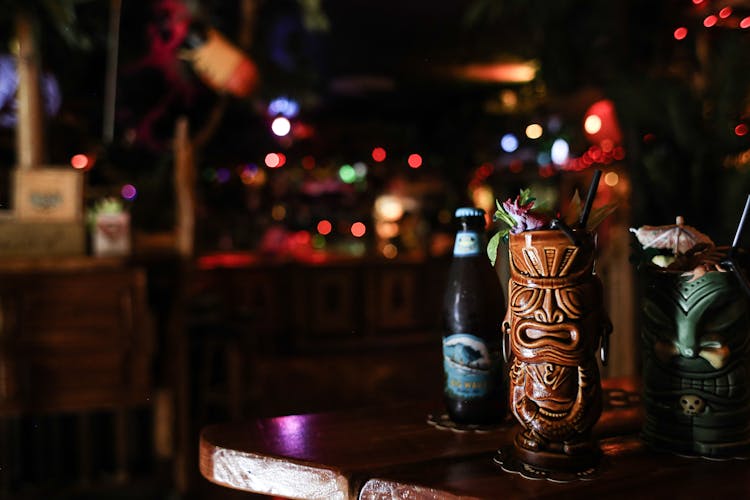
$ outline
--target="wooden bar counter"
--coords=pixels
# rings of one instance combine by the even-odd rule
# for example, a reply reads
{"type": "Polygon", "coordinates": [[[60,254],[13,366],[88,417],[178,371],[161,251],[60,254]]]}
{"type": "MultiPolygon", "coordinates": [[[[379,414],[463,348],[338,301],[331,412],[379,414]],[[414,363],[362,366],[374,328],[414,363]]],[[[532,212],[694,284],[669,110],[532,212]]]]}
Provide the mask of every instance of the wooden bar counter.
{"type": "Polygon", "coordinates": [[[486,432],[458,432],[436,428],[425,423],[427,414],[441,407],[425,403],[411,403],[395,406],[331,413],[287,416],[237,423],[209,426],[203,430],[200,440],[200,469],[204,477],[217,484],[244,491],[294,498],[422,499],[568,497],[647,498],[718,496],[736,498],[750,498],[750,460],[711,461],[659,453],[647,449],[640,440],[641,409],[634,380],[605,380],[605,410],[594,431],[604,454],[598,470],[588,479],[562,483],[528,479],[504,471],[492,461],[497,449],[510,445],[518,427],[512,422],[486,432]]]}

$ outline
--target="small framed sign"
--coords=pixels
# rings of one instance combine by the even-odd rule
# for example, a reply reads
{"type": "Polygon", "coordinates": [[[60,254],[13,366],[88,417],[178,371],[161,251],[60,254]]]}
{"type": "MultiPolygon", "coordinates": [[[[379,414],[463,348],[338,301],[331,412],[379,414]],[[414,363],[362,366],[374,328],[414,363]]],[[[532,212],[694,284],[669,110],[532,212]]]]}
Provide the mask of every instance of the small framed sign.
{"type": "Polygon", "coordinates": [[[37,221],[82,221],[83,207],[83,184],[84,178],[81,172],[67,168],[38,168],[40,169],[21,170],[17,169],[14,173],[14,212],[18,220],[37,221]]]}

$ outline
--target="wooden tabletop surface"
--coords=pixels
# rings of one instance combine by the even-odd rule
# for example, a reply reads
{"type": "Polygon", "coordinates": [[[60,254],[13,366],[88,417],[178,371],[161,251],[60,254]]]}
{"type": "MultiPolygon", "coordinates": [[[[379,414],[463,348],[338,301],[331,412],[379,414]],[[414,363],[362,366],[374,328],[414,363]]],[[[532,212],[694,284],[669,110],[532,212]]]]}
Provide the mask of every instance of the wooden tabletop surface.
{"type": "Polygon", "coordinates": [[[513,421],[486,432],[458,432],[437,428],[426,423],[427,414],[436,410],[435,404],[419,403],[323,414],[296,415],[210,426],[202,431],[200,445],[200,469],[204,477],[218,484],[239,490],[293,498],[305,498],[381,500],[386,499],[531,498],[701,498],[750,498],[750,460],[712,461],[653,452],[638,439],[642,415],[634,380],[605,380],[605,410],[594,431],[604,455],[599,466],[588,479],[558,483],[545,480],[531,480],[502,470],[493,460],[498,448],[508,448],[518,428],[513,421]]]}
{"type": "MultiPolygon", "coordinates": [[[[633,380],[605,380],[605,410],[594,431],[600,441],[605,455],[595,477],[588,481],[577,481],[565,484],[530,480],[503,471],[492,460],[497,450],[510,444],[518,429],[513,421],[484,432],[456,432],[427,425],[427,415],[439,408],[439,404],[424,402],[323,414],[296,415],[209,426],[202,431],[200,443],[200,469],[204,477],[222,486],[258,493],[296,498],[496,498],[499,490],[508,498],[551,495],[587,488],[610,492],[612,480],[625,481],[636,489],[648,475],[677,473],[687,467],[696,467],[707,474],[716,463],[705,465],[703,461],[656,455],[645,449],[637,438],[641,420],[641,411],[637,399],[637,386],[633,380]],[[626,463],[628,472],[619,468],[626,463]],[[662,462],[669,463],[669,467],[661,467],[662,462]]],[[[719,467],[737,467],[733,462],[727,462],[719,467]]]]}

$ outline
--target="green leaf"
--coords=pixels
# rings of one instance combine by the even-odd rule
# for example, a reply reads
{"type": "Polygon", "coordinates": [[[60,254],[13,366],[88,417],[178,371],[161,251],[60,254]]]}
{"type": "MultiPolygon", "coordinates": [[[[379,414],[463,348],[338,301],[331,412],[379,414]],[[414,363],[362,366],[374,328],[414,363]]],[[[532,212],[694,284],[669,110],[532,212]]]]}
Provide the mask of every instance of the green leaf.
{"type": "Polygon", "coordinates": [[[498,246],[501,238],[500,233],[495,233],[489,241],[487,247],[487,253],[492,266],[494,266],[497,254],[498,246]]]}
{"type": "Polygon", "coordinates": [[[499,231],[494,235],[490,239],[487,246],[487,254],[492,266],[494,266],[496,260],[498,248],[501,241],[507,241],[510,230],[506,228],[499,231]]]}
{"type": "Polygon", "coordinates": [[[531,188],[528,188],[520,190],[519,197],[519,204],[522,205],[526,205],[527,203],[536,201],[536,198],[532,197],[531,194],[531,188]]]}

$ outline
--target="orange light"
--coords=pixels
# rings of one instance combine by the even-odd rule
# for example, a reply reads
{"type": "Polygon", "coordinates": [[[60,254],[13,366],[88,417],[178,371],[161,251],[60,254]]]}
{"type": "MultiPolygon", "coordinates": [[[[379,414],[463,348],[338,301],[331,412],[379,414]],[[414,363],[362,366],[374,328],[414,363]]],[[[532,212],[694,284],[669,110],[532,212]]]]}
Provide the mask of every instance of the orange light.
{"type": "Polygon", "coordinates": [[[619,181],[619,177],[617,173],[615,172],[608,172],[604,177],[604,181],[607,186],[613,187],[617,185],[619,181]]]}
{"type": "Polygon", "coordinates": [[[415,153],[408,156],[408,165],[412,168],[416,169],[422,166],[422,157],[418,154],[415,153]]]}
{"type": "Polygon", "coordinates": [[[86,155],[82,154],[76,154],[71,158],[70,163],[73,168],[78,169],[86,169],[89,165],[89,159],[86,155]]]}
{"type": "Polygon", "coordinates": [[[588,133],[593,135],[597,133],[601,130],[602,124],[602,120],[598,115],[594,114],[589,114],[591,115],[587,116],[584,122],[584,130],[588,133]]]}
{"type": "Polygon", "coordinates": [[[537,65],[533,60],[528,62],[504,62],[484,64],[471,64],[456,68],[454,71],[456,75],[465,79],[470,80],[483,82],[506,83],[526,83],[532,81],[536,77],[537,65]]]}
{"type": "Polygon", "coordinates": [[[373,160],[377,162],[381,162],[385,160],[386,158],[386,150],[381,147],[377,147],[372,150],[372,156],[373,160]]]}
{"type": "Polygon", "coordinates": [[[688,33],[688,29],[684,27],[680,27],[675,30],[673,35],[676,40],[681,40],[685,39],[688,33]]]}
{"type": "Polygon", "coordinates": [[[537,139],[541,137],[543,133],[543,129],[542,126],[536,123],[532,123],[526,127],[525,132],[526,136],[531,139],[537,139]]]}
{"type": "Polygon", "coordinates": [[[319,221],[317,225],[317,231],[322,235],[327,235],[331,233],[332,229],[332,225],[330,221],[324,219],[324,220],[319,221]]]}
{"type": "Polygon", "coordinates": [[[725,7],[720,10],[719,15],[720,19],[725,19],[729,17],[732,13],[732,11],[731,7],[725,7]]]}
{"type": "Polygon", "coordinates": [[[711,27],[716,25],[718,21],[718,20],[717,16],[713,15],[709,15],[704,19],[703,23],[705,27],[711,27]]]}
{"type": "Polygon", "coordinates": [[[358,238],[363,236],[366,232],[366,227],[364,223],[360,222],[357,222],[353,223],[350,230],[352,235],[358,238]]]}
{"type": "Polygon", "coordinates": [[[385,258],[392,259],[398,256],[398,250],[397,248],[394,244],[390,243],[387,244],[383,246],[382,252],[385,258]]]}

